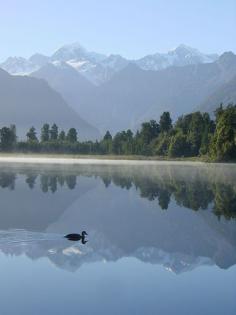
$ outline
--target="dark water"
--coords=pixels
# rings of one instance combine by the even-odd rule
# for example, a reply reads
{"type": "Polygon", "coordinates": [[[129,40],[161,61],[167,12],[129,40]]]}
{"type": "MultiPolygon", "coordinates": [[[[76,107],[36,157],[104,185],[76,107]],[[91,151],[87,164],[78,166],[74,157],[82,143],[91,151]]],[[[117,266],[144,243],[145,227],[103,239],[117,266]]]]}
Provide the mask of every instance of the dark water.
{"type": "Polygon", "coordinates": [[[236,314],[236,167],[232,165],[191,166],[187,165],[127,166],[18,166],[2,164],[0,168],[0,265],[1,275],[0,314],[7,315],[36,314],[125,314],[129,315],[136,314],[186,314],[190,315],[201,314],[236,314]],[[74,232],[81,233],[84,229],[88,234],[88,242],[84,245],[80,242],[71,242],[62,237],[66,234],[74,232]]]}

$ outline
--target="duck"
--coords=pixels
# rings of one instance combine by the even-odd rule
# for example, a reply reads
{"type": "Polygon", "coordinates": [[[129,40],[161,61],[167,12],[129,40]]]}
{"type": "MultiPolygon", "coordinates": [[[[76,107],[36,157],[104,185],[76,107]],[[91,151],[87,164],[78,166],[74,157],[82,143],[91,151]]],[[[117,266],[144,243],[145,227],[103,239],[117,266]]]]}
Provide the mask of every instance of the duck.
{"type": "Polygon", "coordinates": [[[78,241],[82,240],[81,241],[84,245],[87,241],[85,240],[85,236],[87,236],[88,235],[86,231],[82,231],[82,232],[83,233],[79,234],[74,233],[65,235],[64,237],[71,241],[78,241]]]}

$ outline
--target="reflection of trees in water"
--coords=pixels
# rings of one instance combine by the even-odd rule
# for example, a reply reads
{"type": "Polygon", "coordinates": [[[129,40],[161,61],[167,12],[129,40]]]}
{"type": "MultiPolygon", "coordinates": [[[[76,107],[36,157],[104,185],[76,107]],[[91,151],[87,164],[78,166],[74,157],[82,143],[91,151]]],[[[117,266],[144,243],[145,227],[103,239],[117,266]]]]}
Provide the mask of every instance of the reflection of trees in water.
{"type": "Polygon", "coordinates": [[[161,189],[159,193],[158,199],[160,207],[162,208],[160,209],[167,210],[170,202],[171,192],[170,192],[167,190],[165,190],[161,189]]]}
{"type": "Polygon", "coordinates": [[[186,174],[178,173],[173,170],[159,174],[157,172],[140,174],[139,170],[135,172],[123,172],[117,171],[101,172],[100,175],[105,186],[108,187],[112,183],[122,188],[129,189],[132,187],[136,188],[142,198],[145,198],[151,201],[157,200],[160,208],[164,210],[167,210],[172,197],[178,205],[191,209],[195,211],[207,209],[212,202],[213,206],[213,211],[219,218],[223,216],[228,219],[232,218],[236,218],[236,187],[233,183],[232,178],[230,183],[225,184],[224,181],[228,182],[229,174],[225,174],[224,169],[223,169],[218,172],[207,173],[204,177],[201,169],[200,169],[192,174],[188,170],[186,174]]]}
{"type": "Polygon", "coordinates": [[[77,177],[74,175],[69,175],[67,176],[66,177],[66,182],[69,189],[74,189],[76,186],[77,181],[77,177]]]}
{"type": "Polygon", "coordinates": [[[42,191],[46,193],[46,192],[50,191],[53,193],[54,193],[58,190],[58,186],[62,187],[66,185],[68,188],[72,190],[73,189],[76,187],[76,175],[64,175],[66,176],[58,175],[46,175],[44,174],[40,176],[40,180],[41,186],[42,191]]]}
{"type": "Polygon", "coordinates": [[[118,177],[114,177],[112,180],[115,185],[121,187],[121,188],[129,190],[132,186],[132,180],[131,182],[130,178],[126,178],[121,176],[116,176],[118,177]]]}
{"type": "Polygon", "coordinates": [[[236,188],[228,184],[219,183],[215,184],[214,182],[201,180],[201,178],[197,177],[192,181],[186,181],[176,178],[166,178],[157,180],[147,177],[143,180],[133,178],[133,184],[139,191],[141,197],[146,198],[151,201],[157,200],[161,209],[168,209],[171,198],[172,196],[178,205],[197,211],[201,209],[203,210],[208,208],[210,203],[213,203],[213,213],[219,217],[223,216],[227,219],[236,218],[236,188]]]}
{"type": "Polygon", "coordinates": [[[176,202],[180,205],[191,209],[196,211],[202,209],[207,209],[210,202],[212,202],[214,198],[214,194],[210,186],[210,183],[201,181],[198,177],[194,182],[188,182],[190,183],[182,182],[184,181],[174,183],[173,188],[173,192],[176,202]]]}
{"type": "Polygon", "coordinates": [[[25,181],[28,185],[30,189],[33,189],[35,185],[36,181],[36,180],[38,176],[38,175],[33,173],[31,174],[30,174],[27,176],[25,181]]]}
{"type": "Polygon", "coordinates": [[[231,183],[225,183],[226,178],[224,173],[220,176],[219,172],[212,176],[213,173],[203,176],[201,169],[193,174],[187,172],[187,176],[182,176],[181,172],[177,174],[175,169],[170,169],[164,172],[143,173],[136,169],[136,171],[118,171],[110,168],[101,170],[90,170],[82,169],[72,174],[65,171],[37,171],[29,169],[15,172],[11,170],[0,172],[0,187],[14,190],[17,176],[18,173],[25,176],[25,182],[30,189],[34,189],[38,181],[42,192],[47,193],[55,193],[62,187],[72,190],[77,186],[77,178],[81,175],[87,177],[100,177],[107,188],[112,183],[117,186],[128,190],[134,187],[139,193],[141,197],[153,201],[157,200],[161,209],[167,209],[172,197],[178,205],[197,211],[201,209],[207,209],[211,203],[214,214],[219,218],[223,216],[228,219],[232,218],[236,218],[236,186],[231,183]],[[218,180],[223,178],[222,182],[218,180]]]}
{"type": "Polygon", "coordinates": [[[235,190],[231,187],[227,185],[221,184],[222,185],[216,184],[215,186],[214,203],[213,212],[220,218],[223,214],[225,218],[229,219],[233,217],[236,218],[236,195],[235,190]]]}
{"type": "Polygon", "coordinates": [[[1,172],[0,175],[0,187],[3,188],[9,188],[10,190],[14,190],[15,188],[16,173],[12,172],[1,172]]]}
{"type": "MultiPolygon", "coordinates": [[[[20,175],[25,175],[25,183],[27,184],[30,189],[34,189],[37,182],[37,178],[39,177],[41,190],[45,193],[50,192],[54,193],[58,190],[58,186],[61,187],[65,186],[71,190],[75,188],[76,186],[77,180],[77,176],[75,175],[68,175],[58,174],[60,175],[52,174],[41,174],[33,172],[28,172],[26,173],[20,173],[20,175]]],[[[14,190],[15,188],[15,184],[17,176],[17,172],[0,172],[0,187],[4,189],[5,188],[9,188],[7,189],[14,190]]]]}

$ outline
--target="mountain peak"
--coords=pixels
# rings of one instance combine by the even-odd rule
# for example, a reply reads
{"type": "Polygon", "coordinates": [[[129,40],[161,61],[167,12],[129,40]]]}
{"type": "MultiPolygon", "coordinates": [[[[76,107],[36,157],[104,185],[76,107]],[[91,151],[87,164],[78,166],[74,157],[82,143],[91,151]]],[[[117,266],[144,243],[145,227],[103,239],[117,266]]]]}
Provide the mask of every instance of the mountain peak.
{"type": "Polygon", "coordinates": [[[19,56],[12,56],[8,57],[5,61],[5,63],[12,62],[24,62],[28,60],[24,58],[19,56]]]}
{"type": "Polygon", "coordinates": [[[30,61],[22,57],[18,57],[14,56],[16,57],[10,57],[4,62],[0,65],[0,67],[11,74],[16,75],[27,75],[33,71],[37,70],[39,67],[30,61]]]}
{"type": "Polygon", "coordinates": [[[174,49],[169,51],[168,54],[177,54],[175,53],[185,55],[189,54],[194,55],[203,55],[203,53],[202,53],[197,49],[184,44],[181,44],[174,49]]]}
{"type": "Polygon", "coordinates": [[[77,42],[74,43],[65,45],[60,48],[53,54],[51,59],[54,61],[56,60],[63,61],[68,61],[72,60],[77,61],[81,61],[85,60],[96,63],[101,61],[107,57],[102,54],[100,54],[95,52],[91,52],[87,50],[81,45],[77,42]]]}
{"type": "Polygon", "coordinates": [[[85,58],[86,54],[87,54],[87,50],[80,45],[80,44],[76,42],[77,43],[68,44],[63,46],[56,51],[52,56],[52,60],[66,61],[74,59],[81,59],[85,58]]]}
{"type": "Polygon", "coordinates": [[[230,52],[226,52],[222,54],[219,58],[217,62],[218,62],[218,64],[228,69],[231,69],[236,68],[236,56],[233,52],[229,51],[230,52]]]}
{"type": "Polygon", "coordinates": [[[236,59],[236,55],[231,51],[227,51],[229,52],[225,52],[219,57],[219,61],[230,60],[234,60],[236,59]]]}
{"type": "Polygon", "coordinates": [[[75,42],[73,43],[64,45],[60,48],[58,49],[71,50],[69,51],[73,51],[77,50],[76,51],[80,50],[81,51],[85,51],[83,52],[87,51],[79,42],[75,42]]]}
{"type": "Polygon", "coordinates": [[[198,51],[198,50],[192,47],[185,44],[181,44],[179,45],[174,49],[171,51],[175,50],[173,51],[179,50],[194,51],[198,51]]]}

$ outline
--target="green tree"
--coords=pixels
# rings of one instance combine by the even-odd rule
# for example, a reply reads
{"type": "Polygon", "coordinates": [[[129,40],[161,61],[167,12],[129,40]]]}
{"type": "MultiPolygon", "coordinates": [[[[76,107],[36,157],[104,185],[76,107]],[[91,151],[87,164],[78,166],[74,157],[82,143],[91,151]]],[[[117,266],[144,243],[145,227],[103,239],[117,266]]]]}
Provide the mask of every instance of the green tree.
{"type": "Polygon", "coordinates": [[[187,136],[180,132],[179,132],[175,134],[177,135],[172,136],[169,148],[168,155],[171,157],[177,157],[188,156],[190,151],[189,144],[187,140],[187,136]]]}
{"type": "Polygon", "coordinates": [[[100,144],[100,151],[101,149],[100,153],[105,154],[111,154],[112,152],[112,137],[109,131],[107,131],[103,138],[103,139],[100,144]]]}
{"type": "Polygon", "coordinates": [[[13,149],[14,146],[16,142],[16,136],[15,129],[12,125],[10,128],[6,127],[4,127],[1,129],[0,130],[1,146],[2,150],[9,150],[13,149]]]}
{"type": "Polygon", "coordinates": [[[113,151],[114,153],[119,155],[122,154],[122,144],[121,133],[117,133],[114,138],[113,141],[113,151]]]}
{"type": "Polygon", "coordinates": [[[108,141],[112,140],[112,136],[108,130],[104,136],[103,140],[105,141],[110,140],[108,141]]]}
{"type": "Polygon", "coordinates": [[[175,131],[179,131],[186,135],[188,142],[190,146],[190,156],[196,156],[200,154],[206,154],[208,150],[209,146],[209,142],[212,134],[213,134],[215,128],[215,124],[210,118],[208,113],[195,112],[190,114],[180,117],[177,121],[175,125],[175,131]]]}
{"type": "Polygon", "coordinates": [[[26,136],[27,136],[27,140],[28,142],[35,141],[35,142],[38,141],[37,136],[36,129],[33,127],[31,127],[27,133],[26,136]]]}
{"type": "Polygon", "coordinates": [[[60,142],[61,141],[65,141],[66,139],[66,135],[64,130],[62,130],[59,134],[58,138],[60,142]]]}
{"type": "Polygon", "coordinates": [[[67,138],[66,136],[68,142],[75,143],[77,140],[77,132],[75,128],[70,128],[67,134],[67,138]]]}
{"type": "Polygon", "coordinates": [[[113,152],[116,154],[132,154],[133,150],[133,134],[131,130],[129,129],[130,130],[119,132],[115,135],[115,136],[113,140],[113,152]]]}
{"type": "Polygon", "coordinates": [[[51,128],[50,131],[50,140],[55,141],[58,139],[58,126],[54,123],[51,128]]]}
{"type": "Polygon", "coordinates": [[[12,134],[12,143],[15,144],[16,144],[17,141],[16,128],[15,124],[11,124],[13,125],[10,125],[10,129],[12,134]]]}
{"type": "Polygon", "coordinates": [[[216,109],[214,113],[216,118],[216,123],[217,123],[222,113],[223,114],[224,113],[223,104],[221,103],[219,107],[216,109]]]}
{"type": "Polygon", "coordinates": [[[168,151],[170,143],[171,137],[170,135],[166,133],[163,133],[159,135],[154,144],[154,153],[158,155],[165,156],[168,154],[168,151]]]}
{"type": "Polygon", "coordinates": [[[44,124],[41,130],[41,141],[44,142],[45,142],[49,141],[50,137],[50,128],[49,124],[45,123],[47,124],[44,124]]]}
{"type": "Polygon", "coordinates": [[[210,152],[212,158],[221,161],[233,159],[236,159],[236,106],[229,105],[228,107],[221,112],[216,121],[216,130],[212,139],[210,152]]]}
{"type": "Polygon", "coordinates": [[[144,144],[148,144],[154,139],[157,137],[160,131],[160,130],[159,126],[155,120],[150,120],[152,121],[143,123],[140,131],[139,136],[141,137],[142,141],[144,144]]]}
{"type": "Polygon", "coordinates": [[[166,132],[170,131],[170,130],[172,127],[172,120],[170,116],[170,113],[168,112],[163,112],[163,114],[161,115],[159,123],[160,127],[160,132],[166,132]]]}

